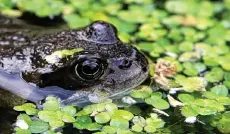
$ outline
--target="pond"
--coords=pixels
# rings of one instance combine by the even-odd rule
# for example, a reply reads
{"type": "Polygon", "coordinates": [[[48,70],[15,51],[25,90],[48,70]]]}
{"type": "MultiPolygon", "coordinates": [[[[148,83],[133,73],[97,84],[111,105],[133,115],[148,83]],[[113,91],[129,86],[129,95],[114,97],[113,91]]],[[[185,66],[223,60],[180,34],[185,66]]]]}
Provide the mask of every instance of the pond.
{"type": "Polygon", "coordinates": [[[101,0],[97,1],[89,0],[82,1],[68,0],[0,0],[0,24],[0,87],[5,89],[0,91],[0,132],[5,134],[14,132],[18,134],[25,133],[93,133],[97,134],[116,133],[174,133],[178,134],[191,133],[230,133],[230,113],[229,109],[230,101],[229,93],[230,83],[230,0],[143,0],[101,0]],[[5,16],[13,17],[12,20],[5,16]]]}

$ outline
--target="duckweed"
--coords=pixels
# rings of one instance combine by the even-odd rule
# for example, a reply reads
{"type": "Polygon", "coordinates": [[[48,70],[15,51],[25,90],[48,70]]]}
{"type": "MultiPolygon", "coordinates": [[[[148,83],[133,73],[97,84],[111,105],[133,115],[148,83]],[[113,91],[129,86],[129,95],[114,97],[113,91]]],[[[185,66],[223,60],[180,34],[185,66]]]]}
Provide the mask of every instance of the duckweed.
{"type": "MultiPolygon", "coordinates": [[[[62,107],[59,101],[55,97],[47,98],[43,105],[43,109],[38,109],[34,104],[26,103],[20,106],[15,106],[14,110],[21,112],[17,118],[28,125],[28,129],[23,129],[17,126],[15,130],[17,134],[43,133],[57,133],[54,129],[60,130],[67,124],[71,124],[78,129],[86,129],[95,132],[95,134],[118,133],[116,134],[143,133],[175,133],[182,134],[186,132],[191,133],[200,132],[209,133],[213,133],[214,129],[218,133],[230,133],[229,110],[230,100],[229,96],[230,80],[229,48],[230,36],[230,5],[230,0],[217,1],[207,0],[203,1],[195,0],[168,0],[164,1],[150,0],[144,0],[140,1],[132,0],[113,0],[115,1],[103,0],[98,1],[88,0],[83,1],[69,0],[64,1],[56,0],[33,0],[29,1],[23,0],[0,0],[0,12],[5,15],[19,17],[27,12],[31,13],[39,17],[47,17],[51,19],[60,16],[67,24],[71,28],[78,28],[86,25],[95,20],[104,20],[113,24],[117,27],[119,36],[122,40],[135,46],[145,54],[150,62],[150,80],[133,90],[130,95],[137,103],[124,108],[113,102],[105,102],[98,104],[89,105],[81,109],[71,106],[62,107]],[[166,66],[159,68],[157,63],[161,59],[174,62],[176,66],[176,70],[166,66]],[[193,124],[189,124],[192,128],[185,122],[185,118],[195,117],[198,125],[193,124]],[[172,106],[167,98],[168,93],[181,105],[172,106]]],[[[61,56],[68,56],[73,54],[74,52],[65,51],[61,56]]],[[[57,55],[61,55],[58,51],[57,55]]]]}

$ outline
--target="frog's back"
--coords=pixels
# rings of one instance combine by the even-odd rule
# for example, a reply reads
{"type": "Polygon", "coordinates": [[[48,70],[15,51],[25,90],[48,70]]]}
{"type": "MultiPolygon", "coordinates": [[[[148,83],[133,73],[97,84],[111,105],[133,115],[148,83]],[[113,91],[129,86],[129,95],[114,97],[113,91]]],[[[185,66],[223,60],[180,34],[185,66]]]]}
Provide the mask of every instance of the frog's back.
{"type": "MultiPolygon", "coordinates": [[[[5,55],[9,55],[13,53],[18,49],[28,45],[31,45],[31,40],[37,36],[41,35],[45,33],[48,33],[47,29],[37,26],[29,24],[26,22],[22,20],[13,18],[10,18],[0,15],[0,54],[4,56],[5,55]]],[[[51,29],[50,32],[52,31],[51,29]]]]}
{"type": "MultiPolygon", "coordinates": [[[[86,28],[74,30],[67,30],[53,33],[48,35],[49,31],[47,31],[44,36],[44,29],[40,29],[32,26],[20,20],[7,18],[0,15],[0,21],[3,25],[0,26],[0,68],[6,72],[33,72],[36,70],[37,72],[47,70],[54,71],[46,62],[44,58],[48,55],[52,54],[54,51],[66,49],[82,48],[85,50],[94,52],[95,50],[100,51],[104,53],[110,53],[108,55],[112,57],[116,56],[117,51],[110,51],[115,49],[119,51],[126,50],[125,46],[117,44],[117,40],[112,33],[103,33],[100,35],[96,35],[101,32],[98,32],[94,35],[95,29],[86,28]],[[111,34],[113,36],[107,36],[111,34]],[[114,44],[116,45],[109,45],[114,44]],[[41,70],[38,69],[41,68],[41,70]]],[[[96,24],[93,26],[99,30],[106,28],[96,24]]],[[[104,25],[108,26],[113,29],[110,25],[106,24],[104,25]]],[[[111,29],[105,32],[109,32],[113,31],[111,29]]]]}
{"type": "Polygon", "coordinates": [[[0,15],[0,24],[1,22],[0,29],[0,52],[1,56],[12,54],[14,50],[15,49],[22,46],[27,45],[28,45],[30,32],[28,31],[30,30],[26,29],[23,27],[24,25],[22,21],[5,17],[0,15]]]}
{"type": "Polygon", "coordinates": [[[37,26],[29,24],[25,21],[13,18],[10,18],[3,16],[0,15],[0,24],[1,22],[0,29],[0,70],[2,70],[5,72],[9,73],[30,72],[31,72],[37,69],[34,66],[35,62],[39,61],[39,57],[35,56],[34,53],[35,49],[36,49],[35,45],[41,45],[37,43],[33,43],[36,38],[44,34],[45,33],[52,32],[52,30],[48,30],[44,28],[37,26]]]}
{"type": "MultiPolygon", "coordinates": [[[[38,43],[33,43],[33,42],[36,38],[37,37],[42,35],[45,33],[51,32],[54,30],[49,29],[49,32],[47,29],[37,26],[26,23],[25,21],[13,18],[10,18],[0,15],[0,65],[0,69],[6,72],[11,73],[19,72],[24,71],[31,71],[33,68],[32,57],[34,57],[34,50],[36,49],[34,46],[35,44],[38,45],[38,43]]],[[[34,59],[35,62],[38,59],[34,59]]]]}

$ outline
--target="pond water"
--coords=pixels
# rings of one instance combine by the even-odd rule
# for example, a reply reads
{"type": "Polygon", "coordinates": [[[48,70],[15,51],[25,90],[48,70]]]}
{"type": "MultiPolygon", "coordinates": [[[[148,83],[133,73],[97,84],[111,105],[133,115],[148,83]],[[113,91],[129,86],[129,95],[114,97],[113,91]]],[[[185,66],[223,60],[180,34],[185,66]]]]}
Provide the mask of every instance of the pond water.
{"type": "MultiPolygon", "coordinates": [[[[48,0],[53,6],[34,0],[29,1],[19,0],[22,1],[21,5],[26,12],[21,18],[27,22],[43,29],[41,33],[45,33],[49,31],[55,31],[61,29],[67,29],[67,25],[72,28],[76,28],[84,26],[95,20],[104,20],[113,23],[118,29],[119,37],[124,41],[135,45],[153,61],[152,70],[150,74],[155,81],[149,87],[152,89],[159,89],[158,91],[154,90],[145,99],[144,94],[133,94],[144,104],[142,105],[137,105],[142,114],[136,114],[144,117],[145,119],[150,118],[150,115],[156,113],[164,124],[162,127],[156,128],[156,133],[165,133],[182,134],[186,133],[209,134],[230,133],[230,106],[230,89],[230,10],[230,0],[113,0],[100,0],[96,1],[90,0],[79,1],[75,0],[63,0],[60,5],[60,0],[48,0]],[[173,64],[175,68],[171,68],[167,61],[161,66],[156,67],[158,60],[169,61],[173,64]],[[197,117],[196,123],[186,123],[185,120],[189,117],[197,117]],[[160,110],[171,116],[166,116],[153,110],[153,108],[160,110]],[[38,8],[31,9],[31,5],[35,7],[34,3],[38,4],[45,4],[38,8]],[[49,16],[49,11],[58,16],[50,20],[53,16],[49,16]],[[41,17],[47,16],[42,19],[32,14],[36,14],[41,17]],[[162,72],[158,74],[155,73],[157,69],[162,72]],[[173,95],[168,93],[175,93],[178,90],[182,90],[173,95]],[[183,105],[173,107],[178,103],[183,105]],[[171,95],[172,100],[166,95],[171,95]],[[174,72],[173,76],[168,75],[174,72]],[[44,7],[45,12],[41,12],[44,7]],[[162,71],[162,67],[167,70],[162,71]],[[54,7],[59,10],[53,10],[54,7]],[[64,19],[67,24],[64,24],[64,19]]],[[[9,134],[13,132],[12,124],[15,122],[18,112],[13,111],[12,108],[16,103],[10,104],[7,96],[0,89],[0,134],[9,134]]],[[[64,133],[92,133],[84,131],[79,132],[70,125],[64,128],[64,133]]],[[[6,0],[2,0],[7,2],[6,10],[16,8],[6,0]]],[[[22,103],[23,101],[14,96],[8,95],[18,103],[22,103]]],[[[134,123],[130,121],[129,127],[131,128],[134,123]]],[[[140,128],[145,132],[144,128],[140,128]]],[[[159,122],[154,125],[159,125],[159,122]]]]}

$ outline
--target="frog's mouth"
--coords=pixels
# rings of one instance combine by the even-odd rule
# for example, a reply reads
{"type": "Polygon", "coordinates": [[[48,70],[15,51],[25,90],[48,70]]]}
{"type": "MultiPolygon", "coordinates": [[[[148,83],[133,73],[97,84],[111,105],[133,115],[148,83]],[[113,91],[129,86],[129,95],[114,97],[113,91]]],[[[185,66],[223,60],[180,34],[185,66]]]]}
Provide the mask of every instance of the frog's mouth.
{"type": "Polygon", "coordinates": [[[91,103],[98,103],[103,101],[107,99],[119,99],[127,95],[131,92],[131,90],[138,86],[145,81],[148,76],[148,71],[144,72],[146,73],[141,73],[140,75],[135,78],[132,79],[132,82],[129,82],[129,84],[126,82],[131,80],[122,81],[124,82],[119,84],[122,84],[122,87],[121,85],[119,86],[123,88],[109,89],[104,89],[104,87],[100,86],[95,87],[91,87],[91,90],[88,89],[88,93],[87,91],[83,91],[77,92],[68,98],[69,99],[62,100],[62,103],[65,105],[71,104],[72,105],[76,105],[82,107],[91,103]],[[113,92],[114,91],[116,92],[113,92]]]}
{"type": "MultiPolygon", "coordinates": [[[[134,82],[129,85],[126,85],[128,86],[118,90],[122,92],[118,92],[112,93],[112,95],[108,97],[111,99],[118,99],[124,96],[129,94],[131,91],[131,90],[140,85],[147,79],[148,75],[148,72],[147,74],[145,73],[146,74],[141,74],[136,80],[135,82],[134,82]]],[[[124,83],[126,83],[125,81],[124,83]]]]}
{"type": "MultiPolygon", "coordinates": [[[[91,98],[88,97],[96,92],[82,91],[75,91],[67,90],[54,86],[44,88],[40,88],[33,85],[29,84],[22,79],[20,75],[21,74],[8,74],[4,72],[0,71],[0,87],[9,91],[27,100],[29,100],[38,104],[40,101],[44,99],[49,95],[59,97],[62,102],[63,105],[69,105],[67,104],[76,105],[82,107],[91,103],[92,103],[91,98]]],[[[109,98],[112,99],[118,99],[130,93],[131,89],[132,89],[139,85],[147,78],[148,74],[144,73],[145,74],[140,74],[138,78],[133,82],[128,85],[123,87],[120,89],[115,89],[119,92],[112,92],[107,96],[101,98],[104,100],[109,98]],[[134,85],[132,86],[129,85],[134,85]]],[[[116,90],[114,89],[110,89],[110,91],[114,91],[116,90]]]]}

